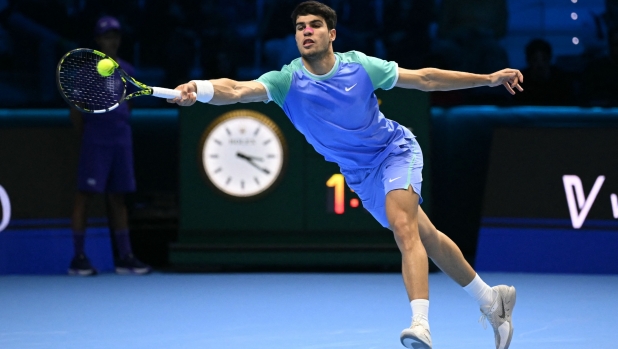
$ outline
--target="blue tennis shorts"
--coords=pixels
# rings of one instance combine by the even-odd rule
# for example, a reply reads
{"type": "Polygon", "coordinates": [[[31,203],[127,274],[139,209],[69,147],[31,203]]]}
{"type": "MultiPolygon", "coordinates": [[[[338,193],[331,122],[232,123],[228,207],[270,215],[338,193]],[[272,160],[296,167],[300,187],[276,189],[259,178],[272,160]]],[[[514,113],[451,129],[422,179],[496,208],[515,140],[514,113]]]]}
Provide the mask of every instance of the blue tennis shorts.
{"type": "Polygon", "coordinates": [[[83,142],[81,148],[78,169],[78,190],[83,192],[102,193],[123,193],[134,192],[136,188],[134,172],[132,147],[130,143],[126,144],[95,144],[88,142],[83,142]]]}
{"type": "Polygon", "coordinates": [[[376,168],[352,169],[345,169],[341,168],[341,172],[344,176],[349,187],[356,192],[362,202],[363,207],[367,209],[380,224],[386,228],[390,226],[387,219],[385,207],[385,202],[386,194],[392,190],[401,189],[407,190],[411,185],[415,193],[419,195],[419,204],[422,203],[421,191],[423,159],[422,152],[415,138],[406,138],[408,143],[400,146],[400,148],[393,152],[376,168]]]}

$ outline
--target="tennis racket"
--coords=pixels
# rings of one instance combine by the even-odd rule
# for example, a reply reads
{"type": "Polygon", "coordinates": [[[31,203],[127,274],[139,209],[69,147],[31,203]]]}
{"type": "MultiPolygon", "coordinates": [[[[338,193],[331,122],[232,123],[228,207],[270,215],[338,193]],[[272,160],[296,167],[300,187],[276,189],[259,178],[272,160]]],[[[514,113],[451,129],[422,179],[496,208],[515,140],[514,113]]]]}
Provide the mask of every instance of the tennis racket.
{"type": "Polygon", "coordinates": [[[127,74],[112,58],[97,50],[83,48],[79,48],[66,53],[59,61],[56,72],[57,87],[67,103],[83,112],[92,113],[104,113],[115,109],[123,102],[139,96],[151,96],[169,99],[179,97],[182,93],[177,90],[147,86],[127,74]],[[99,74],[97,64],[104,59],[110,59],[114,64],[114,73],[106,77],[99,74]],[[134,85],[138,90],[127,95],[127,83],[134,85]]]}

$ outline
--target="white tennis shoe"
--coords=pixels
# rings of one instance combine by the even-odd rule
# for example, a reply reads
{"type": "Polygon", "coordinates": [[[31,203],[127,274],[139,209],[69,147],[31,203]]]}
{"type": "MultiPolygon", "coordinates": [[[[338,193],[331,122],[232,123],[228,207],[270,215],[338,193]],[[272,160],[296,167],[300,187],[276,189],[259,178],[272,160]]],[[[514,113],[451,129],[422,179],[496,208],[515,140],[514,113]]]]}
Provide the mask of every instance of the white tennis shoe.
{"type": "Polygon", "coordinates": [[[431,335],[429,330],[426,325],[427,321],[422,315],[418,316],[413,317],[411,327],[403,330],[400,336],[401,343],[407,348],[416,349],[431,349],[432,347],[431,335]]]}
{"type": "Polygon", "coordinates": [[[513,335],[512,312],[516,302],[516,289],[512,286],[500,285],[491,288],[498,294],[490,306],[484,306],[480,309],[482,314],[479,320],[486,329],[485,319],[487,319],[492,326],[494,331],[495,339],[496,349],[508,349],[513,335]]]}

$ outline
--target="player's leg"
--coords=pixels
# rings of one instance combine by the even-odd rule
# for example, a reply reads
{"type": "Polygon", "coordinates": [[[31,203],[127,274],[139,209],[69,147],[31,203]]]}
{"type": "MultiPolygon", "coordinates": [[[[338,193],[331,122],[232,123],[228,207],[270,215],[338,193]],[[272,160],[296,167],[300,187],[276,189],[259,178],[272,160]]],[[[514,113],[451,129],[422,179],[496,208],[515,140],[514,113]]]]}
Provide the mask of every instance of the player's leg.
{"type": "MultiPolygon", "coordinates": [[[[82,232],[86,229],[87,213],[88,207],[91,200],[94,194],[93,193],[81,192],[78,191],[75,196],[75,198],[72,215],[72,221],[71,223],[73,232],[82,232]]],[[[80,252],[83,252],[83,246],[80,246],[80,252]]]]}
{"type": "MultiPolygon", "coordinates": [[[[413,314],[411,327],[403,331],[400,340],[408,348],[422,349],[431,348],[431,337],[429,332],[428,315],[428,260],[419,236],[417,220],[417,212],[419,205],[420,197],[410,186],[405,190],[405,178],[401,188],[393,181],[386,179],[387,185],[393,185],[393,188],[382,189],[384,181],[382,168],[377,169],[342,170],[348,184],[357,194],[363,203],[363,205],[381,225],[394,231],[396,241],[402,254],[402,271],[404,283],[410,300],[413,314]],[[387,206],[389,211],[387,216],[387,206]]],[[[390,167],[391,171],[397,166],[391,157],[382,167],[390,167]]],[[[408,165],[403,165],[404,178],[407,177],[408,165]]],[[[397,178],[399,175],[390,178],[397,178]]],[[[419,189],[421,185],[416,185],[419,189]]]]}
{"type": "Polygon", "coordinates": [[[419,197],[410,186],[408,190],[393,190],[386,195],[386,214],[390,227],[394,234],[395,239],[402,256],[402,274],[404,283],[413,312],[412,323],[411,327],[403,331],[401,335],[402,344],[407,347],[417,349],[431,348],[432,344],[429,328],[428,317],[429,298],[428,289],[428,265],[427,254],[420,238],[418,227],[418,221],[419,197]]]}
{"type": "Polygon", "coordinates": [[[373,211],[374,216],[386,227],[392,230],[402,256],[402,275],[412,310],[412,326],[401,333],[401,340],[403,345],[410,348],[431,348],[431,338],[429,330],[428,315],[429,306],[428,293],[428,264],[427,255],[421,240],[418,228],[418,214],[419,204],[422,203],[421,191],[423,159],[422,153],[415,139],[410,137],[407,144],[403,145],[384,160],[380,167],[378,175],[383,192],[382,198],[383,202],[382,218],[379,211],[373,211]]]}
{"type": "Polygon", "coordinates": [[[109,224],[110,234],[112,237],[116,254],[115,258],[122,258],[128,255],[132,254],[132,250],[129,237],[128,218],[127,210],[125,202],[125,198],[123,193],[106,193],[107,213],[109,224]]]}
{"type": "Polygon", "coordinates": [[[146,274],[150,272],[151,268],[137,259],[133,254],[129,233],[127,209],[125,202],[125,197],[123,193],[107,193],[109,211],[108,216],[111,222],[110,225],[113,231],[114,239],[118,253],[118,257],[115,261],[115,269],[117,274],[146,274]]]}
{"type": "Polygon", "coordinates": [[[428,315],[429,302],[428,291],[428,264],[427,255],[419,234],[418,223],[419,196],[410,185],[407,190],[393,190],[387,193],[385,200],[385,206],[386,216],[390,227],[394,234],[395,239],[402,256],[402,272],[404,284],[412,307],[413,314],[411,327],[403,331],[401,335],[401,342],[405,347],[417,349],[427,349],[432,347],[431,335],[429,330],[428,315]]]}
{"type": "Polygon", "coordinates": [[[85,138],[81,145],[78,167],[77,183],[78,189],[75,199],[72,217],[72,228],[75,253],[74,257],[69,268],[69,274],[86,276],[96,274],[96,269],[91,264],[87,257],[84,249],[87,223],[87,212],[88,206],[93,196],[97,193],[102,193],[104,189],[111,163],[111,158],[106,153],[104,148],[99,145],[90,143],[85,138]]]}
{"type": "Polygon", "coordinates": [[[419,207],[418,218],[418,224],[420,236],[428,256],[438,267],[462,287],[466,286],[475,278],[476,274],[474,270],[466,260],[457,245],[447,236],[436,229],[423,210],[419,207]]]}
{"type": "Polygon", "coordinates": [[[468,292],[478,303],[484,317],[488,319],[494,330],[496,349],[505,349],[509,347],[513,332],[512,319],[512,312],[515,305],[516,297],[515,287],[502,285],[491,288],[479,277],[464,257],[457,245],[447,236],[435,228],[435,227],[421,208],[418,209],[418,225],[419,233],[427,254],[438,267],[468,292]]]}
{"type": "Polygon", "coordinates": [[[417,299],[428,299],[428,271],[427,254],[420,238],[418,227],[418,196],[411,187],[407,190],[393,190],[386,195],[385,208],[389,225],[394,234],[397,245],[402,255],[402,270],[403,278],[407,293],[410,301],[417,299]]]}
{"type": "Polygon", "coordinates": [[[74,256],[71,261],[68,271],[70,275],[76,275],[83,276],[96,275],[96,269],[93,268],[85,253],[85,238],[87,215],[87,210],[93,194],[85,192],[76,192],[72,215],[72,220],[71,224],[72,230],[72,236],[74,248],[74,256]]]}
{"type": "Polygon", "coordinates": [[[128,216],[124,193],[135,191],[135,178],[133,168],[133,156],[130,143],[128,144],[120,144],[115,147],[114,159],[107,186],[108,216],[110,220],[110,225],[118,253],[118,257],[115,261],[116,272],[120,274],[146,274],[150,272],[151,268],[137,259],[133,254],[129,232],[128,216]]]}
{"type": "Polygon", "coordinates": [[[109,209],[108,216],[110,220],[110,227],[115,231],[128,230],[128,215],[125,200],[125,193],[107,193],[108,211],[109,209]]]}

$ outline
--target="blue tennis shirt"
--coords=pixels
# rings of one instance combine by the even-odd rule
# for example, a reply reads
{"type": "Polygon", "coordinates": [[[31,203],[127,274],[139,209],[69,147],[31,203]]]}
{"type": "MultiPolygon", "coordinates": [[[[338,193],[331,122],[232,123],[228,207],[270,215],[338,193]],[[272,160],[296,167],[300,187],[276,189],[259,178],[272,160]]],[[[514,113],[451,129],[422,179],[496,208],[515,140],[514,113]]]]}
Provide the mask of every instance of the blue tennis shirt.
{"type": "Polygon", "coordinates": [[[336,61],[331,71],[324,75],[311,74],[304,66],[300,57],[278,71],[272,71],[264,74],[256,80],[263,84],[267,90],[269,101],[273,101],[282,108],[293,124],[306,138],[309,143],[328,161],[337,163],[341,168],[372,168],[380,165],[390,153],[408,142],[404,139],[414,137],[409,130],[396,122],[387,118],[380,112],[377,98],[373,91],[379,88],[387,90],[394,87],[398,78],[398,64],[371,57],[355,50],[345,53],[335,53],[336,61]]]}

